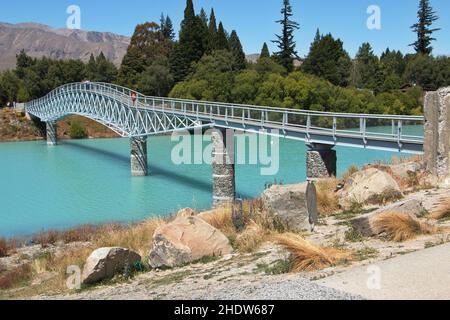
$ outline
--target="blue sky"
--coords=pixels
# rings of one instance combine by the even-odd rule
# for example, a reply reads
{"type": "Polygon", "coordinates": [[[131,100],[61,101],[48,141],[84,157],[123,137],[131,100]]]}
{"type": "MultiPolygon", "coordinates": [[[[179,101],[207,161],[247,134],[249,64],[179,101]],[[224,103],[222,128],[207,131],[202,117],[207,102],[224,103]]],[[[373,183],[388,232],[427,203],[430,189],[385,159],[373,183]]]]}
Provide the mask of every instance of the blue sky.
{"type": "MultiPolygon", "coordinates": [[[[386,48],[399,49],[403,52],[412,52],[412,48],[407,46],[416,39],[409,27],[416,21],[418,0],[291,0],[294,10],[294,19],[301,23],[301,28],[296,34],[297,48],[301,56],[306,55],[318,27],[324,34],[329,32],[343,40],[346,50],[353,56],[361,43],[367,41],[371,43],[378,54],[386,48]],[[365,12],[370,5],[378,5],[381,9],[381,30],[370,30],[365,26],[369,15],[365,12]]],[[[3,1],[0,10],[0,21],[13,23],[24,22],[37,22],[56,27],[65,27],[68,15],[65,11],[69,5],[75,4],[81,8],[82,30],[108,31],[131,36],[136,24],[146,21],[159,21],[161,12],[169,14],[178,30],[185,5],[185,0],[130,0],[126,1],[96,0],[21,0],[19,1],[3,1]]],[[[281,0],[193,0],[197,13],[202,6],[209,12],[210,8],[214,7],[218,19],[222,20],[227,30],[237,29],[246,53],[258,53],[264,41],[268,43],[271,50],[276,48],[270,43],[281,28],[275,22],[280,16],[281,0]]],[[[450,55],[450,0],[431,0],[434,8],[440,17],[435,26],[443,29],[435,36],[439,39],[433,44],[436,54],[450,55]]]]}

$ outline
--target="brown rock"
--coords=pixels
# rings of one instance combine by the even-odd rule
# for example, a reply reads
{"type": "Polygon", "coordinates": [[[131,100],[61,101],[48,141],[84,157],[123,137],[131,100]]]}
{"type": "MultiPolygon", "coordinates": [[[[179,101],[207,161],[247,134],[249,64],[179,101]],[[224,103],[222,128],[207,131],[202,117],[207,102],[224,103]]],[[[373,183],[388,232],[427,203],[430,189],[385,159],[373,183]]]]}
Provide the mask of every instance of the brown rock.
{"type": "Polygon", "coordinates": [[[176,216],[179,217],[186,217],[195,216],[196,214],[196,213],[193,209],[189,208],[185,208],[183,209],[182,209],[178,212],[176,216]]]}
{"type": "Polygon", "coordinates": [[[101,248],[94,251],[88,258],[84,267],[82,279],[83,279],[83,284],[90,284],[98,282],[105,279],[112,278],[116,273],[124,272],[127,268],[132,269],[136,263],[141,261],[140,255],[128,249],[115,247],[111,248],[101,248]]]}
{"type": "Polygon", "coordinates": [[[373,168],[371,168],[357,172],[345,181],[344,188],[339,193],[339,203],[344,210],[349,210],[354,203],[363,204],[374,197],[389,192],[397,193],[401,196],[401,191],[399,186],[395,180],[387,173],[381,170],[373,168]]]}
{"type": "Polygon", "coordinates": [[[153,242],[153,246],[149,256],[149,263],[153,268],[168,267],[174,267],[178,266],[201,259],[202,257],[226,255],[232,253],[232,248],[226,236],[221,232],[198,217],[191,216],[189,217],[180,217],[172,222],[157,229],[154,235],[153,242]]]}

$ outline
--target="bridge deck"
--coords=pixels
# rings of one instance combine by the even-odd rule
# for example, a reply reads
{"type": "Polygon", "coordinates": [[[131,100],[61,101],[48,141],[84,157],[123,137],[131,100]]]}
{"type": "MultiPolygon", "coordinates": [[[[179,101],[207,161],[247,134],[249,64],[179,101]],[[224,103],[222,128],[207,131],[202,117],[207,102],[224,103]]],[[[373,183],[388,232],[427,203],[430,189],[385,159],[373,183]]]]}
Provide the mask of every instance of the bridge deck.
{"type": "Polygon", "coordinates": [[[329,113],[254,106],[145,96],[126,88],[114,85],[101,83],[76,83],[63,86],[53,91],[45,97],[26,104],[27,111],[45,121],[55,120],[69,114],[77,114],[84,115],[111,127],[122,135],[131,137],[152,135],[186,129],[190,130],[197,127],[214,126],[258,133],[264,132],[268,134],[304,141],[309,144],[320,144],[364,148],[416,154],[423,154],[423,136],[405,134],[404,128],[409,125],[423,125],[425,118],[412,116],[329,113]],[[377,132],[387,129],[390,133],[377,132]]]}

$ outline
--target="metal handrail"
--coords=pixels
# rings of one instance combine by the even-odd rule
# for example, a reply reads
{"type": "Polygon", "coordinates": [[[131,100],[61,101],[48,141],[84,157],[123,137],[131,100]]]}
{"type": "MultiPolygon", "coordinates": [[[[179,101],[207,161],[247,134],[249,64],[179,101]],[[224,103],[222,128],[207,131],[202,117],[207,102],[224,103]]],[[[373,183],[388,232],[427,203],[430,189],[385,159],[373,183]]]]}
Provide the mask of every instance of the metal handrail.
{"type": "Polygon", "coordinates": [[[85,82],[83,83],[72,83],[64,85],[53,90],[45,96],[25,104],[26,110],[31,109],[44,105],[56,98],[62,93],[87,91],[117,99],[124,104],[141,109],[149,109],[160,112],[177,113],[181,116],[212,121],[223,121],[227,124],[240,122],[243,126],[259,124],[262,128],[267,127],[278,127],[283,130],[292,129],[298,129],[306,132],[307,137],[314,133],[321,133],[332,136],[336,140],[338,136],[349,136],[360,137],[365,141],[370,138],[376,138],[397,141],[400,147],[405,142],[423,143],[423,136],[405,134],[403,128],[408,123],[424,123],[425,119],[420,116],[398,115],[338,113],[280,108],[218,102],[213,102],[182,99],[146,96],[138,92],[122,86],[98,82],[85,82]],[[381,133],[370,131],[374,127],[367,125],[371,122],[390,121],[392,133],[381,133]],[[352,123],[359,119],[359,127],[355,125],[349,128],[339,128],[339,122],[343,120],[352,123]],[[325,120],[325,124],[318,124],[313,120],[321,120],[325,120]],[[132,102],[132,94],[136,99],[132,102]]]}
{"type": "Polygon", "coordinates": [[[147,96],[142,94],[137,91],[118,85],[100,82],[88,82],[86,83],[71,83],[58,87],[42,98],[36,99],[37,100],[43,99],[53,93],[75,85],[97,85],[102,86],[105,88],[115,88],[115,90],[129,96],[132,92],[136,93],[138,100],[143,99],[150,99],[170,101],[185,103],[190,103],[206,105],[211,105],[227,107],[242,108],[246,109],[249,108],[255,111],[274,111],[287,112],[290,114],[320,116],[344,118],[362,118],[384,119],[410,121],[424,121],[424,116],[398,115],[375,114],[357,113],[349,113],[329,112],[305,110],[290,109],[265,106],[242,104],[196,100],[173,98],[168,98],[152,96],[147,96]]]}

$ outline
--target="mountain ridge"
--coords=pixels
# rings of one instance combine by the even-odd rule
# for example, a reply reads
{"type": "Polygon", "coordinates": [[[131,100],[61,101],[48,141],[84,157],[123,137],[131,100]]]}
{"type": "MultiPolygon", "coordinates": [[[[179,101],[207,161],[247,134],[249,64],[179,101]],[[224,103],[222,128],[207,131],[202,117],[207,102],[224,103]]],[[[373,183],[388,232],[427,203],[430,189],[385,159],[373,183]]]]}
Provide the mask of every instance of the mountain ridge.
{"type": "Polygon", "coordinates": [[[88,61],[91,54],[98,55],[102,51],[108,60],[119,66],[130,42],[130,38],[125,36],[116,34],[109,32],[103,32],[65,29],[63,28],[57,29],[43,24],[28,22],[15,24],[0,22],[0,55],[2,58],[0,61],[0,71],[14,68],[16,60],[16,56],[23,48],[29,56],[40,58],[44,56],[55,59],[79,59],[83,61],[88,61]]]}

